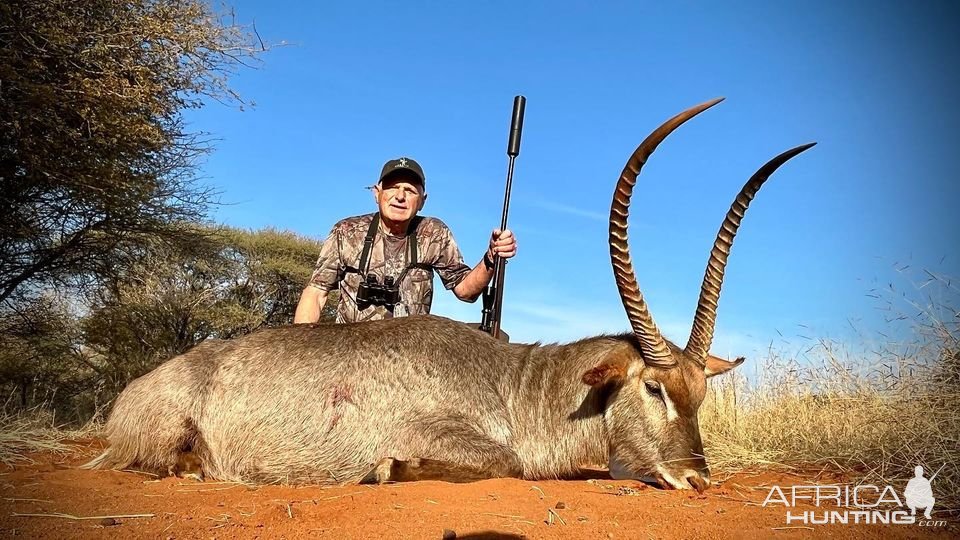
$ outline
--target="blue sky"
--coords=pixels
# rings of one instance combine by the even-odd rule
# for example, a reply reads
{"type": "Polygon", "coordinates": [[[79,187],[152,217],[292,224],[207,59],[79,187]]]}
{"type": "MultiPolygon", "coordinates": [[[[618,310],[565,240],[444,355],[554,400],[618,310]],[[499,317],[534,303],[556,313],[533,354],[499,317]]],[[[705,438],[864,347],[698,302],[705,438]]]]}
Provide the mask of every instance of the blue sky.
{"type": "MultiPolygon", "coordinates": [[[[522,93],[528,100],[521,153],[516,164],[509,225],[518,235],[519,254],[508,266],[503,325],[517,341],[562,341],[629,328],[610,270],[606,219],[615,182],[628,156],[649,132],[678,111],[716,96],[728,99],[682,127],[663,143],[644,169],[631,207],[631,246],[639,282],[663,333],[685,344],[709,250],[725,212],[745,180],[770,157],[809,140],[820,144],[781,167],[759,194],[744,221],[732,253],[720,305],[714,352],[721,355],[762,354],[769,345],[795,347],[809,337],[851,338],[855,332],[891,332],[882,300],[871,291],[891,285],[913,294],[924,269],[958,278],[959,112],[953,101],[959,84],[957,10],[946,2],[736,2],[732,3],[558,2],[372,2],[308,4],[284,1],[233,3],[240,21],[254,22],[264,41],[289,43],[267,53],[259,70],[242,70],[231,83],[255,107],[240,110],[215,104],[188,115],[190,127],[218,138],[216,150],[202,165],[203,180],[221,191],[224,204],[211,217],[230,225],[250,228],[277,227],[322,239],[336,220],[375,209],[368,190],[385,160],[403,155],[416,158],[426,171],[429,198],[423,213],[439,217],[451,227],[469,265],[480,261],[490,230],[499,224],[507,160],[505,149],[513,96],[522,93]]],[[[480,304],[461,304],[447,291],[437,290],[433,312],[463,320],[480,320],[480,304]]]]}

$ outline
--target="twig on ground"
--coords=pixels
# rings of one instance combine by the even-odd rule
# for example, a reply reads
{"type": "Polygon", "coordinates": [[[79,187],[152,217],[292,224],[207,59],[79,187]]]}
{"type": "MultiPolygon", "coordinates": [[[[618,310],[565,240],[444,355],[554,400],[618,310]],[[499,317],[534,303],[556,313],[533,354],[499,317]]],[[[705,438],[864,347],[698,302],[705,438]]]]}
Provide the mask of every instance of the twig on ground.
{"type": "Polygon", "coordinates": [[[131,469],[123,469],[119,471],[122,472],[137,474],[141,474],[151,476],[155,478],[160,478],[160,474],[150,473],[150,472],[131,469]]]}
{"type": "Polygon", "coordinates": [[[762,503],[749,500],[750,499],[733,497],[722,495],[714,495],[719,498],[720,498],[744,503],[748,505],[757,506],[761,506],[762,503]]]}
{"type": "Polygon", "coordinates": [[[76,516],[69,514],[61,513],[39,514],[29,514],[13,513],[12,516],[17,517],[34,517],[59,518],[73,520],[92,520],[115,519],[149,518],[155,517],[155,514],[139,514],[117,515],[85,516],[76,516]]]}
{"type": "Polygon", "coordinates": [[[240,484],[232,486],[219,488],[199,489],[182,489],[174,490],[177,492],[188,493],[201,492],[205,492],[222,491],[232,489],[238,486],[240,484]]]}
{"type": "Polygon", "coordinates": [[[552,509],[548,507],[548,522],[552,523],[552,517],[556,517],[556,518],[562,525],[566,525],[566,523],[561,516],[552,509]]]}
{"type": "Polygon", "coordinates": [[[355,495],[360,495],[366,493],[361,491],[362,492],[353,492],[339,495],[326,497],[318,500],[325,501],[332,500],[344,497],[355,495]]]}

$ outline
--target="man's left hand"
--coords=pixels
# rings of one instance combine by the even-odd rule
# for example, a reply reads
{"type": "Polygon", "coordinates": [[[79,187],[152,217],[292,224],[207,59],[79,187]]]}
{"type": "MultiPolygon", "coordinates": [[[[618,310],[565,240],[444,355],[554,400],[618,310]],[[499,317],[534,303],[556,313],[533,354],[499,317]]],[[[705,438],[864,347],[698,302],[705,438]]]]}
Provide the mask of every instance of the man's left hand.
{"type": "Polygon", "coordinates": [[[517,243],[514,235],[509,229],[505,230],[495,229],[492,233],[489,245],[488,254],[492,260],[497,256],[507,259],[514,257],[517,251],[517,243]]]}

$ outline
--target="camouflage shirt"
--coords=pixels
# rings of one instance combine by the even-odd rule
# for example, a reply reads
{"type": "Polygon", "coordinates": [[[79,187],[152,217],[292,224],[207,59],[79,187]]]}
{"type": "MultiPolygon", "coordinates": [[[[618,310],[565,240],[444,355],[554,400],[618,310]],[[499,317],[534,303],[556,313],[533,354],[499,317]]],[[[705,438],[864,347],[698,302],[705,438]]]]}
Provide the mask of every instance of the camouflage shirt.
{"type": "MultiPolygon", "coordinates": [[[[329,236],[323,243],[316,267],[309,284],[326,291],[339,288],[340,296],[336,319],[337,323],[362,321],[429,313],[433,294],[433,273],[437,272],[446,289],[453,289],[472,269],[466,265],[449,229],[440,219],[422,216],[416,230],[418,267],[410,268],[398,286],[400,293],[400,303],[395,306],[392,313],[384,306],[369,306],[362,310],[358,309],[356,294],[364,276],[351,270],[358,268],[367,232],[375,214],[367,214],[344,219],[335,224],[329,236]]],[[[379,283],[383,285],[385,275],[396,279],[407,266],[410,252],[408,242],[413,236],[392,236],[381,227],[376,235],[369,257],[367,272],[376,275],[379,283]]]]}

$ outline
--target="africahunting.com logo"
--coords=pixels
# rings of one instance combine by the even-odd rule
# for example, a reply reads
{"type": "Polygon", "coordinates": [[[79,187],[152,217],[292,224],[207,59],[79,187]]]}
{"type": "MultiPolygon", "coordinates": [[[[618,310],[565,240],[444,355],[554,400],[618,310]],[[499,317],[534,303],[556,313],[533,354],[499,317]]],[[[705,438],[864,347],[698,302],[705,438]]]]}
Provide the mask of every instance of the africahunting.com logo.
{"type": "Polygon", "coordinates": [[[900,497],[893,486],[879,486],[867,484],[851,485],[796,485],[784,488],[774,485],[763,502],[762,507],[782,505],[786,508],[786,524],[791,525],[860,524],[878,524],[915,525],[927,527],[946,526],[946,521],[932,519],[932,511],[936,501],[933,492],[932,483],[943,466],[928,479],[924,475],[924,469],[918,465],[915,469],[915,476],[908,481],[900,497]],[[814,511],[797,507],[814,506],[814,511]]]}

